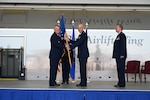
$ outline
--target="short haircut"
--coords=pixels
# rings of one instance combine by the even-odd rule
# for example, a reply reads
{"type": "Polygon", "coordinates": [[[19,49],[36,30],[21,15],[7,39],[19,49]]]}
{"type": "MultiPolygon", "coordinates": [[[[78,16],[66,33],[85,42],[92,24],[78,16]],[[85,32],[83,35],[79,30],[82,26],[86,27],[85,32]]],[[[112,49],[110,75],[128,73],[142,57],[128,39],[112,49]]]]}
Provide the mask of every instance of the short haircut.
{"type": "Polygon", "coordinates": [[[78,25],[82,26],[84,27],[84,25],[80,23],[80,24],[77,25],[80,26],[78,25]]]}
{"type": "Polygon", "coordinates": [[[55,25],[54,28],[57,27],[61,28],[60,27],[59,25],[55,25]]]}
{"type": "Polygon", "coordinates": [[[117,24],[117,27],[118,25],[121,29],[122,30],[123,30],[123,26],[121,24],[117,24]]]}

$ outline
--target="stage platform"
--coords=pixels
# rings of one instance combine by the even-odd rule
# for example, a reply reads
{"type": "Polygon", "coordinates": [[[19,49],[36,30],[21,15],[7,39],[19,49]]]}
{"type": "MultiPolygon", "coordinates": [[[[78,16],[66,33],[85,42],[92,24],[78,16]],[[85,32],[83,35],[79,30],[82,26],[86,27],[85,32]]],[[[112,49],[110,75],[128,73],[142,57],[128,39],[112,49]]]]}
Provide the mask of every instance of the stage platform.
{"type": "Polygon", "coordinates": [[[145,82],[141,83],[137,82],[138,83],[130,82],[126,83],[126,88],[117,88],[113,87],[116,82],[108,81],[107,82],[101,81],[92,81],[88,83],[87,87],[76,87],[76,84],[79,82],[71,83],[68,85],[62,85],[58,87],[49,87],[48,85],[48,81],[43,80],[37,81],[33,81],[27,80],[23,81],[17,80],[10,80],[12,81],[6,80],[0,80],[0,100],[150,100],[150,82],[144,83],[145,82]]]}

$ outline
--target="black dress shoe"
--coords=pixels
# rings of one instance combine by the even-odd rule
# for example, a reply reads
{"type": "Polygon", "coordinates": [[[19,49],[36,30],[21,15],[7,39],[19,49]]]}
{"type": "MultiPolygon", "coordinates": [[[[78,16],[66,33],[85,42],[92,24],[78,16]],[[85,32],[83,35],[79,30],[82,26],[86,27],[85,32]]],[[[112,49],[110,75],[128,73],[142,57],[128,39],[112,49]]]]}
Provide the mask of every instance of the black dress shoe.
{"type": "Polygon", "coordinates": [[[125,88],[125,86],[118,86],[121,88],[125,88]]]}
{"type": "Polygon", "coordinates": [[[60,84],[56,84],[53,86],[60,86],[60,84]]]}
{"type": "Polygon", "coordinates": [[[120,87],[124,88],[125,86],[114,85],[114,87],[120,87]]]}
{"type": "Polygon", "coordinates": [[[78,87],[82,85],[80,84],[75,85],[78,87]]]}
{"type": "Polygon", "coordinates": [[[79,87],[86,87],[86,85],[77,84],[76,86],[79,87]]]}
{"type": "Polygon", "coordinates": [[[69,84],[69,82],[65,83],[68,84],[69,84]]]}
{"type": "Polygon", "coordinates": [[[119,87],[119,85],[114,85],[114,87],[119,87]]]}
{"type": "Polygon", "coordinates": [[[65,84],[65,82],[60,83],[63,84],[65,84]]]}
{"type": "Polygon", "coordinates": [[[54,84],[50,84],[49,86],[56,86],[54,84]]]}

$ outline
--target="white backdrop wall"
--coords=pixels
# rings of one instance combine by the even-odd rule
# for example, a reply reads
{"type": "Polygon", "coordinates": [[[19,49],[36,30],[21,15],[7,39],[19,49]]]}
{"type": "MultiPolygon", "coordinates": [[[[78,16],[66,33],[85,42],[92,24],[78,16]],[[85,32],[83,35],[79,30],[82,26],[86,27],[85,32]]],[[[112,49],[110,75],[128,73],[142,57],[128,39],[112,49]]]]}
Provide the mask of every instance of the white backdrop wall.
{"type": "MultiPolygon", "coordinates": [[[[53,29],[0,29],[0,36],[5,35],[25,35],[27,38],[27,45],[26,52],[25,57],[26,55],[26,61],[25,65],[26,69],[26,79],[29,80],[48,80],[49,78],[49,61],[48,56],[50,48],[50,43],[49,41],[51,36],[53,32],[53,29]]],[[[89,57],[87,66],[88,76],[88,80],[92,80],[103,81],[103,80],[108,81],[113,81],[117,80],[116,67],[115,61],[112,57],[113,43],[117,34],[114,30],[110,30],[104,29],[106,30],[94,29],[89,29],[88,32],[88,45],[90,53],[90,57],[89,57]]],[[[125,35],[126,33],[127,39],[127,46],[128,56],[127,61],[130,60],[139,60],[141,61],[141,65],[143,65],[145,61],[150,59],[150,48],[149,44],[150,40],[149,39],[150,35],[150,31],[148,30],[124,30],[125,35]]],[[[24,45],[22,38],[0,37],[0,47],[5,48],[19,48],[24,45]]],[[[78,80],[80,76],[79,75],[79,65],[77,60],[76,65],[76,72],[75,77],[76,75],[76,80],[78,80]]],[[[71,29],[67,29],[67,33],[71,38],[72,31],[71,29]]],[[[61,72],[59,72],[57,76],[57,80],[61,80],[61,72]]],[[[130,76],[129,80],[133,80],[134,75],[130,75],[130,76]]],[[[77,39],[78,34],[78,30],[75,30],[76,37],[77,39]]],[[[150,77],[147,77],[149,81],[150,81],[150,77]]]]}

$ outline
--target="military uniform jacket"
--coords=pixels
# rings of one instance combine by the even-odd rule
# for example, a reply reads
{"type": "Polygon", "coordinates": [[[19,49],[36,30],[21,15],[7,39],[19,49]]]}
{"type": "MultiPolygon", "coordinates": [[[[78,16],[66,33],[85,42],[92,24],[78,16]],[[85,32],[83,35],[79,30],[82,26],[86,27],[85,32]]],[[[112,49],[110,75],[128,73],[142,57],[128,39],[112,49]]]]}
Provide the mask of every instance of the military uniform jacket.
{"type": "Polygon", "coordinates": [[[81,58],[88,58],[89,56],[88,43],[87,45],[88,41],[88,37],[87,34],[83,31],[78,37],[76,41],[74,41],[72,47],[71,45],[71,49],[73,49],[78,46],[78,56],[76,57],[81,58]]]}
{"type": "Polygon", "coordinates": [[[119,34],[118,35],[116,38],[115,42],[114,43],[113,52],[113,56],[111,57],[116,58],[120,58],[120,56],[124,56],[125,59],[127,57],[127,53],[126,42],[126,37],[124,33],[122,32],[119,34]]]}
{"type": "Polygon", "coordinates": [[[50,40],[51,44],[51,49],[49,54],[49,58],[51,58],[60,59],[63,52],[63,48],[65,48],[65,46],[62,40],[60,39],[62,38],[55,33],[53,33],[50,40]]]}

